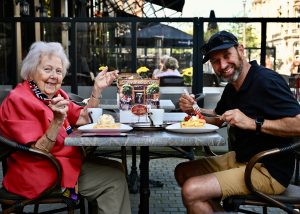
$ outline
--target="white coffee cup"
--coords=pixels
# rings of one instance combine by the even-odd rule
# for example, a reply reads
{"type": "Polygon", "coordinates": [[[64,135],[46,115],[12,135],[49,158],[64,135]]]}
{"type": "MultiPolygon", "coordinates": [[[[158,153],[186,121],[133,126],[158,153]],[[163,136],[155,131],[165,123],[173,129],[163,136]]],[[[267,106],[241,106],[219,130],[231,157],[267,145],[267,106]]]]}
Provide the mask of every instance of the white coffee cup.
{"type": "Polygon", "coordinates": [[[162,125],[163,123],[164,113],[164,109],[149,109],[149,113],[150,113],[149,117],[152,119],[153,123],[153,125],[157,126],[158,125],[162,125]]]}
{"type": "Polygon", "coordinates": [[[88,108],[87,111],[90,116],[90,118],[93,120],[90,122],[94,123],[98,123],[97,122],[99,118],[102,114],[103,113],[103,109],[101,108],[88,108]]]}

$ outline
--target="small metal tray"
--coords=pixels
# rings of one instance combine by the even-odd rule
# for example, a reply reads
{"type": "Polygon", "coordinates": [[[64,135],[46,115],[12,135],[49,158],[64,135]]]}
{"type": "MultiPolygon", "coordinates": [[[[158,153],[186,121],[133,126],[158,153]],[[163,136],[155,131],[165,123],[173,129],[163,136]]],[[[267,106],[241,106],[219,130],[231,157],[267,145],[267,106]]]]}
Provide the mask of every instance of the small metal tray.
{"type": "Polygon", "coordinates": [[[150,124],[151,123],[131,123],[133,124],[128,124],[135,130],[150,131],[163,130],[169,125],[171,124],[168,123],[164,124],[155,126],[150,124]]]}

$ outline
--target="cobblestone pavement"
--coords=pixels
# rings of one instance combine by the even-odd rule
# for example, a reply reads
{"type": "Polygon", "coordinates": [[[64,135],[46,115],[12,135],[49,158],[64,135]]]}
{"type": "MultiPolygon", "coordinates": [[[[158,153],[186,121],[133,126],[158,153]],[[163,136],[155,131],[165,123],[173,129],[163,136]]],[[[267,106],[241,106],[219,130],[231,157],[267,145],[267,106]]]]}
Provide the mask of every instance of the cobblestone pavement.
{"type": "MultiPolygon", "coordinates": [[[[181,197],[180,188],[178,187],[173,174],[176,165],[181,162],[185,161],[187,160],[176,158],[167,158],[163,159],[158,159],[150,160],[150,179],[160,181],[164,183],[164,186],[161,188],[150,188],[151,193],[150,196],[150,214],[185,214],[186,210],[183,205],[181,197]]],[[[131,194],[130,196],[132,204],[132,214],[138,214],[138,208],[139,194],[131,194]]],[[[286,213],[279,209],[273,208],[269,208],[268,211],[269,214],[281,214],[286,213]]],[[[244,206],[244,208],[260,213],[262,213],[262,209],[260,207],[248,206],[249,207],[244,206]]],[[[128,165],[130,166],[130,160],[128,165]]]]}
{"type": "MultiPolygon", "coordinates": [[[[158,159],[150,160],[150,179],[159,181],[163,182],[164,186],[159,188],[150,187],[151,192],[150,197],[150,214],[185,214],[186,212],[181,199],[180,189],[177,185],[173,174],[175,166],[179,163],[187,160],[176,158],[166,158],[162,159],[158,159]]],[[[131,203],[132,207],[132,214],[138,214],[139,197],[139,193],[136,194],[130,194],[131,203]]],[[[286,213],[278,209],[273,208],[268,210],[270,214],[277,214],[286,213]]],[[[262,212],[261,208],[257,207],[248,207],[252,211],[262,212]]],[[[41,210],[45,210],[58,205],[41,206],[41,210]]],[[[131,159],[129,155],[128,160],[128,167],[132,166],[131,165],[131,159]]],[[[31,211],[32,213],[31,207],[24,210],[28,212],[31,211]]],[[[79,214],[79,211],[76,211],[76,214],[79,214]]],[[[1,208],[0,211],[1,214],[1,208]]]]}

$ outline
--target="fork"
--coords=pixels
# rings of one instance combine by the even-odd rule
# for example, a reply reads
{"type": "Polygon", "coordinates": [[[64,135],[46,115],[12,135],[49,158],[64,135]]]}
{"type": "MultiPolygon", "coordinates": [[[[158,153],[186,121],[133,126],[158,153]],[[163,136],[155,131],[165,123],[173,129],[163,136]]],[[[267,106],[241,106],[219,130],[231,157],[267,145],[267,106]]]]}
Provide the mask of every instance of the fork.
{"type": "MultiPolygon", "coordinates": [[[[203,115],[204,116],[209,117],[213,117],[218,118],[222,116],[217,114],[216,115],[203,112],[196,102],[194,102],[194,104],[192,106],[193,110],[203,115]]],[[[184,90],[185,94],[189,96],[190,96],[189,92],[185,89],[184,90]]]]}
{"type": "MultiPolygon", "coordinates": [[[[89,99],[90,98],[86,99],[82,100],[84,101],[78,101],[70,99],[66,99],[69,101],[71,101],[77,104],[78,105],[82,106],[86,106],[89,99]]],[[[46,101],[50,101],[53,99],[43,99],[46,101]]]]}

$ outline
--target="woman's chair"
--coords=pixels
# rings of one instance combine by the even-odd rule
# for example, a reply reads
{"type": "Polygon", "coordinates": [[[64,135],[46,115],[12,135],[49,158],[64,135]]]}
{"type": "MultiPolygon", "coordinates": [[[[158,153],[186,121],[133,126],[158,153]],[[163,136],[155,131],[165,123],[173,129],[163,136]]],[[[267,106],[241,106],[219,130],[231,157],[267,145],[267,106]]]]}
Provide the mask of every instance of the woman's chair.
{"type": "Polygon", "coordinates": [[[19,144],[13,141],[7,139],[0,135],[0,158],[2,162],[2,166],[3,176],[5,175],[6,169],[6,160],[8,156],[17,151],[23,152],[25,156],[26,155],[32,155],[39,156],[48,160],[52,163],[56,170],[57,174],[57,178],[55,183],[41,194],[39,197],[32,199],[27,199],[15,194],[11,193],[7,191],[2,186],[0,189],[0,203],[2,207],[2,214],[11,213],[23,213],[24,206],[30,205],[34,205],[34,213],[55,213],[67,210],[69,214],[73,214],[75,209],[80,208],[80,213],[83,214],[85,213],[84,201],[82,197],[79,201],[75,201],[70,198],[64,197],[60,190],[62,188],[60,187],[62,174],[61,167],[59,163],[53,155],[27,146],[19,144]],[[39,206],[41,204],[65,204],[67,207],[58,208],[45,212],[38,212],[39,206]]]}
{"type": "Polygon", "coordinates": [[[253,185],[251,179],[251,174],[254,166],[262,159],[268,156],[281,154],[281,153],[290,151],[294,151],[298,148],[300,148],[300,141],[289,146],[281,148],[277,148],[261,152],[252,157],[246,167],[245,172],[245,182],[248,188],[251,192],[251,195],[237,196],[232,196],[228,198],[223,201],[223,206],[226,211],[230,211],[248,213],[255,213],[248,210],[242,209],[239,207],[242,205],[246,205],[263,206],[263,212],[258,212],[266,214],[267,212],[267,207],[276,207],[282,209],[288,213],[299,214],[300,204],[300,187],[295,185],[290,184],[286,190],[286,191],[279,195],[268,195],[261,192],[256,189],[253,185]]]}

